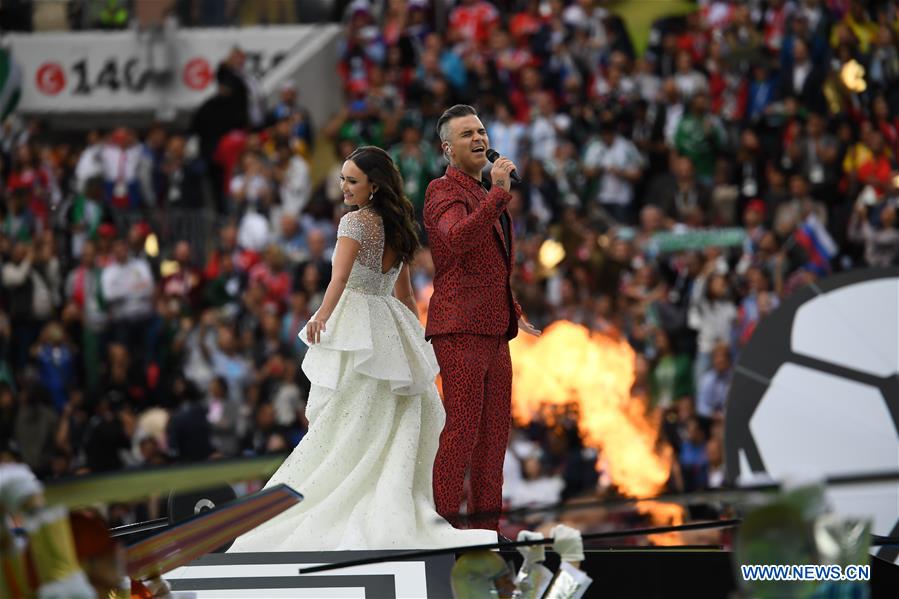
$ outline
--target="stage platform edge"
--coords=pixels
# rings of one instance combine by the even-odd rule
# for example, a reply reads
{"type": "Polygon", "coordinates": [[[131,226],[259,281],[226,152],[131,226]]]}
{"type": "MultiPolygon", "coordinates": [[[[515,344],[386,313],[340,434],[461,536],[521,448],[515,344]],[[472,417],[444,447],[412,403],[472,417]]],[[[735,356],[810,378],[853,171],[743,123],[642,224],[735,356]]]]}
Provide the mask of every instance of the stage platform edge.
{"type": "MultiPolygon", "coordinates": [[[[298,569],[315,565],[381,556],[389,557],[399,551],[344,551],[340,552],[286,552],[211,554],[165,575],[175,591],[193,591],[199,599],[256,599],[451,599],[450,573],[456,555],[435,556],[415,561],[388,561],[384,563],[301,576],[298,569]]],[[[724,599],[731,596],[738,587],[731,552],[722,550],[690,550],[656,547],[622,547],[587,550],[583,568],[594,581],[586,596],[615,599],[687,597],[724,599]]],[[[872,557],[871,599],[893,599],[899,584],[899,567],[872,557]]],[[[517,569],[522,561],[514,550],[500,554],[517,569]]],[[[558,556],[548,550],[546,565],[554,572],[558,566],[558,556]]]]}

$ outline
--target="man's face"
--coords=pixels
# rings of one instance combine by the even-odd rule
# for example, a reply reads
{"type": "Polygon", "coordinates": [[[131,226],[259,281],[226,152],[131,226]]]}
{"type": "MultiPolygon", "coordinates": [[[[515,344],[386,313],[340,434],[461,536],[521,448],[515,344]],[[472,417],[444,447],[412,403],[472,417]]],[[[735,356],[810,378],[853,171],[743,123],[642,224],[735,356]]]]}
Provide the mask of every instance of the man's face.
{"type": "Polygon", "coordinates": [[[726,349],[716,349],[713,355],[713,367],[715,371],[722,374],[726,372],[730,365],[730,360],[726,349]]]}
{"type": "Polygon", "coordinates": [[[709,101],[707,96],[703,94],[699,94],[694,97],[693,104],[693,108],[696,114],[704,115],[708,111],[709,101]]]}
{"type": "Polygon", "coordinates": [[[747,227],[754,227],[760,224],[761,220],[761,215],[759,211],[753,208],[754,209],[746,209],[744,212],[744,221],[747,227]]]}
{"type": "Polygon", "coordinates": [[[93,266],[96,256],[96,249],[93,243],[88,242],[84,244],[82,251],[82,264],[89,266],[93,266]]]}
{"type": "Polygon", "coordinates": [[[464,171],[469,173],[480,172],[487,164],[486,151],[489,146],[489,140],[486,130],[478,117],[474,115],[466,115],[449,121],[450,134],[449,139],[444,145],[449,148],[450,161],[464,171]]]}
{"type": "Polygon", "coordinates": [[[232,67],[238,70],[241,70],[245,67],[246,57],[243,51],[239,49],[233,49],[229,57],[229,62],[232,67]]]}
{"type": "Polygon", "coordinates": [[[321,231],[315,230],[310,232],[307,238],[307,246],[311,255],[315,256],[319,256],[323,254],[326,247],[326,243],[324,234],[321,231]]]}
{"type": "Polygon", "coordinates": [[[175,260],[181,264],[186,264],[190,261],[190,257],[191,249],[189,243],[182,241],[177,243],[174,254],[175,260]]]}
{"type": "Polygon", "coordinates": [[[118,240],[114,246],[114,256],[117,262],[122,263],[127,262],[128,256],[128,246],[124,240],[118,240]]]}

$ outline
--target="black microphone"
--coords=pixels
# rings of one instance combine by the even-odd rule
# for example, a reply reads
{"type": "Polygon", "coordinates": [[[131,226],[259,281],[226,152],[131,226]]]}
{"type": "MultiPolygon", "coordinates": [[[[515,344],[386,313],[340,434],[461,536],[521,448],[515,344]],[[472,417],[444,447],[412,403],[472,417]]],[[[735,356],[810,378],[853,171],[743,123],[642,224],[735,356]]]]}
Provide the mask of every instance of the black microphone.
{"type": "MultiPolygon", "coordinates": [[[[500,154],[495,150],[491,148],[486,150],[486,156],[489,161],[493,164],[499,157],[500,159],[500,154]]],[[[513,169],[510,174],[511,179],[516,182],[520,183],[521,181],[515,169],[513,169]]]]}

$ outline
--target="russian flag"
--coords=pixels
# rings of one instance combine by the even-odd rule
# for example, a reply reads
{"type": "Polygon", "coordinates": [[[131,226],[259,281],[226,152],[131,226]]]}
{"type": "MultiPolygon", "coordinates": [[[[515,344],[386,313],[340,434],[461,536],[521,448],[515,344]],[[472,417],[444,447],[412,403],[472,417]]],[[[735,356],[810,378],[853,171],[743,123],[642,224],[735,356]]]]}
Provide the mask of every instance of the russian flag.
{"type": "Polygon", "coordinates": [[[829,274],[831,269],[830,261],[838,254],[839,248],[827,230],[814,215],[809,215],[797,228],[794,234],[797,242],[806,252],[809,258],[805,267],[821,276],[829,274]]]}

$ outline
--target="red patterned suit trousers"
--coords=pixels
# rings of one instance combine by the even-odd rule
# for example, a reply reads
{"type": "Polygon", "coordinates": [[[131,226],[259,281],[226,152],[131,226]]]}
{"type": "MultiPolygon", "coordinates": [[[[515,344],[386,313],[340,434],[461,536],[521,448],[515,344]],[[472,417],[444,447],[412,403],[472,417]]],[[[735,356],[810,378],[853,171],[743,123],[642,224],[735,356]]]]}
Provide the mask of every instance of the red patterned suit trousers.
{"type": "Polygon", "coordinates": [[[503,464],[509,433],[512,368],[507,337],[470,334],[443,334],[433,336],[432,342],[441,370],[446,420],[434,466],[433,488],[437,511],[455,526],[460,524],[459,513],[463,499],[465,473],[470,472],[471,492],[467,502],[468,513],[492,512],[491,516],[471,519],[468,528],[497,529],[502,502],[503,464]]]}

